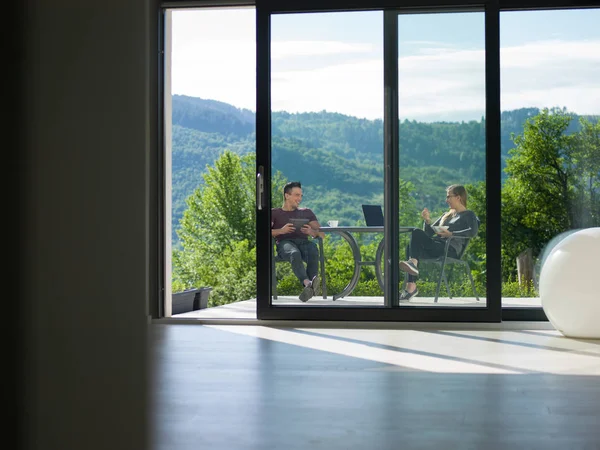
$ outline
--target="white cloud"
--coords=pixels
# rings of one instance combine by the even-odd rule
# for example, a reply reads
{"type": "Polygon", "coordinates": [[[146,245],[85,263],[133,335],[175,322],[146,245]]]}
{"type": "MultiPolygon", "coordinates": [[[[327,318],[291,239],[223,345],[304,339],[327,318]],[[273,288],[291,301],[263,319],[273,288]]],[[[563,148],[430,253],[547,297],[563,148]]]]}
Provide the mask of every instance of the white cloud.
{"type": "Polygon", "coordinates": [[[505,47],[501,51],[501,89],[503,110],[524,107],[542,107],[565,106],[571,111],[581,114],[600,114],[600,40],[588,40],[586,41],[554,41],[536,42],[520,46],[505,47]]]}
{"type": "Polygon", "coordinates": [[[256,106],[255,35],[255,11],[251,9],[235,9],[226,11],[201,9],[197,11],[173,11],[172,16],[172,66],[171,73],[172,93],[217,100],[229,103],[237,107],[255,110],[256,106]]]}
{"type": "MultiPolygon", "coordinates": [[[[413,118],[432,117],[438,114],[441,120],[447,120],[449,115],[467,119],[480,117],[485,110],[484,51],[458,51],[450,52],[446,50],[436,55],[422,55],[399,58],[400,96],[401,117],[413,118]],[[473,116],[473,110],[481,110],[473,116]]],[[[294,112],[327,110],[360,117],[379,118],[383,117],[383,62],[381,58],[342,64],[331,64],[325,67],[309,70],[281,71],[274,70],[272,78],[272,104],[274,110],[285,110],[294,112]]]]}
{"type": "Polygon", "coordinates": [[[365,60],[355,63],[337,64],[311,70],[277,71],[272,74],[272,110],[286,110],[292,112],[317,111],[325,110],[359,117],[374,118],[383,116],[383,62],[379,60],[365,60]]]}
{"type": "Polygon", "coordinates": [[[588,63],[593,62],[600,63],[600,40],[576,41],[567,41],[554,40],[548,41],[534,42],[518,46],[505,47],[501,49],[502,64],[503,68],[538,68],[541,66],[562,66],[568,62],[581,62],[588,63]]]}
{"type": "Polygon", "coordinates": [[[254,42],[221,41],[218,46],[202,44],[195,45],[191,44],[188,50],[175,52],[172,59],[172,93],[212,99],[230,103],[238,107],[254,110],[256,103],[255,99],[256,83],[254,42]]]}
{"type": "Polygon", "coordinates": [[[399,87],[400,93],[399,104],[401,118],[424,120],[460,120],[479,119],[485,112],[485,53],[481,50],[450,50],[446,49],[435,54],[422,55],[399,58],[399,87]]]}
{"type": "Polygon", "coordinates": [[[402,44],[404,46],[408,45],[413,46],[421,46],[436,47],[436,46],[449,48],[454,46],[454,44],[449,43],[445,43],[437,41],[425,40],[416,40],[404,41],[403,39],[402,44]]]}
{"type": "MultiPolygon", "coordinates": [[[[353,43],[309,40],[305,41],[273,41],[272,46],[272,109],[294,112],[324,110],[361,117],[378,118],[383,117],[383,60],[376,45],[369,43],[353,43]]],[[[203,19],[201,26],[186,14],[174,21],[172,76],[172,93],[215,99],[253,110],[255,106],[255,45],[254,22],[245,10],[246,17],[227,22],[203,19]]],[[[501,93],[503,110],[534,106],[539,107],[566,106],[569,110],[582,114],[600,114],[600,40],[561,41],[553,40],[508,47],[501,49],[501,93]]],[[[400,95],[400,117],[420,120],[461,120],[478,119],[485,113],[485,54],[483,50],[462,50],[436,42],[417,42],[419,53],[399,57],[400,95]]]]}
{"type": "Polygon", "coordinates": [[[274,41],[271,45],[271,60],[290,58],[298,56],[337,55],[344,54],[357,54],[370,52],[374,50],[374,46],[370,44],[358,44],[335,41],[274,41]]]}
{"type": "MultiPolygon", "coordinates": [[[[533,106],[540,107],[565,106],[570,110],[582,114],[599,114],[600,109],[600,41],[545,41],[501,49],[502,110],[533,106]]],[[[483,50],[462,50],[440,49],[434,42],[424,54],[399,58],[400,98],[400,117],[421,120],[463,120],[478,119],[485,114],[485,54],[483,50]]],[[[274,110],[303,111],[327,110],[369,118],[383,117],[383,66],[380,60],[365,59],[351,64],[332,64],[318,69],[274,72],[272,79],[272,102],[274,110]]]]}

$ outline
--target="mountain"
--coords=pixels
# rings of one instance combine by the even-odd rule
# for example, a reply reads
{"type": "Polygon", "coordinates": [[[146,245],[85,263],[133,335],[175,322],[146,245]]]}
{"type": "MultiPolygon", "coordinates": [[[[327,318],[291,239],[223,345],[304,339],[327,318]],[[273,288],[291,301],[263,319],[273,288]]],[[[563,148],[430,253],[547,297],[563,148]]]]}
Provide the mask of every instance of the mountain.
{"type": "Polygon", "coordinates": [[[214,100],[210,100],[179,95],[174,95],[172,98],[172,120],[174,125],[176,124],[184,128],[188,128],[202,132],[215,133],[240,137],[253,133],[255,129],[255,116],[252,111],[245,109],[240,109],[228,104],[214,100]]]}
{"type": "MultiPolygon", "coordinates": [[[[305,204],[315,210],[320,220],[337,219],[352,225],[362,219],[360,203],[383,203],[383,122],[322,111],[306,113],[273,112],[272,117],[272,169],[281,171],[288,180],[300,180],[304,185],[305,204]]],[[[175,231],[186,207],[185,200],[202,182],[202,174],[226,148],[241,155],[255,151],[255,117],[253,112],[221,102],[185,96],[174,95],[172,104],[173,144],[172,148],[173,226],[173,242],[177,242],[175,231]]],[[[446,186],[453,183],[473,183],[485,179],[485,118],[478,121],[425,123],[406,120],[400,123],[400,178],[412,182],[416,188],[411,194],[418,205],[436,209],[444,207],[443,193],[446,186]]],[[[511,135],[522,133],[525,120],[540,113],[538,108],[523,108],[512,111],[503,111],[501,117],[501,154],[504,162],[512,146],[511,135]]]]}

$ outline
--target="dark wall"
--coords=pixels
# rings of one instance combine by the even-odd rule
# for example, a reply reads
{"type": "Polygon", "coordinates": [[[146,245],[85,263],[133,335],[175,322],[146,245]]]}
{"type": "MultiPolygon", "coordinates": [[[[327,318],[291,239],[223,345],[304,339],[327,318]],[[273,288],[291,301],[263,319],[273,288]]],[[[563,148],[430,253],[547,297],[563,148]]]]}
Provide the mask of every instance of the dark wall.
{"type": "Polygon", "coordinates": [[[20,447],[31,449],[90,450],[149,448],[148,429],[149,400],[147,394],[150,374],[147,348],[148,304],[150,293],[152,242],[150,156],[156,144],[153,127],[156,117],[153,81],[156,34],[156,7],[151,0],[104,0],[100,3],[77,0],[26,0],[18,27],[20,62],[15,65],[21,85],[18,146],[19,232],[17,295],[18,305],[14,317],[16,342],[15,377],[20,429],[14,434],[22,438],[20,447]]]}

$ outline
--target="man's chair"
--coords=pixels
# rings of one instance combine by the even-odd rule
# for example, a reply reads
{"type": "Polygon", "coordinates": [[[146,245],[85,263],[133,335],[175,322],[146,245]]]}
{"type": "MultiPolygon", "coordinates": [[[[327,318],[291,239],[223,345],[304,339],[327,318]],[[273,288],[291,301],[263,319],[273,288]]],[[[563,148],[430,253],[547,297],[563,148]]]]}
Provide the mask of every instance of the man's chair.
{"type": "MultiPolygon", "coordinates": [[[[326,284],[325,273],[325,265],[323,245],[323,241],[321,237],[317,237],[313,239],[317,241],[319,253],[319,268],[323,300],[327,298],[326,284]]],[[[289,262],[282,259],[278,256],[276,249],[275,241],[276,240],[272,239],[273,248],[272,265],[272,298],[277,300],[277,283],[276,270],[275,265],[279,262],[289,262]]]]}
{"type": "Polygon", "coordinates": [[[469,265],[467,261],[462,258],[467,248],[471,238],[459,236],[451,236],[446,241],[444,255],[439,257],[431,258],[423,258],[419,260],[419,267],[421,267],[423,263],[427,263],[440,265],[440,274],[438,280],[434,302],[437,304],[442,280],[444,281],[449,298],[452,298],[449,287],[447,277],[445,270],[446,266],[450,264],[456,264],[464,266],[470,280],[474,295],[477,301],[479,301],[479,299],[469,265]],[[451,239],[463,239],[467,241],[461,252],[456,258],[448,256],[448,252],[450,245],[451,239]]]}

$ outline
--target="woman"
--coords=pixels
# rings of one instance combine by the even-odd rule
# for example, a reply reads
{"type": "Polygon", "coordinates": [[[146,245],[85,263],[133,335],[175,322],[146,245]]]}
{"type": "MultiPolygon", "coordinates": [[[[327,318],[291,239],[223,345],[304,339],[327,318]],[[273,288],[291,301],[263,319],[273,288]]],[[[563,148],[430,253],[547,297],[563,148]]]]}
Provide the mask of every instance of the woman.
{"type": "MultiPolygon", "coordinates": [[[[435,222],[431,222],[430,213],[426,207],[421,213],[421,217],[424,219],[423,230],[417,229],[412,231],[409,248],[409,259],[400,263],[400,269],[408,274],[408,281],[405,288],[400,294],[400,301],[408,301],[419,293],[416,284],[419,274],[418,265],[420,258],[434,258],[444,255],[446,241],[450,236],[473,237],[477,234],[479,221],[474,212],[467,209],[467,191],[463,185],[451,185],[446,190],[447,194],[446,201],[450,208],[447,212],[438,218],[435,222]],[[436,233],[433,228],[435,226],[447,226],[447,229],[441,229],[436,233]]],[[[464,239],[451,239],[448,251],[448,256],[456,258],[462,251],[468,240],[464,239]]]]}

